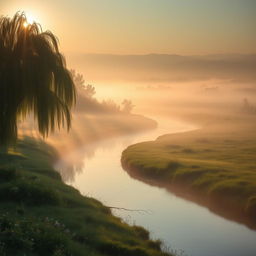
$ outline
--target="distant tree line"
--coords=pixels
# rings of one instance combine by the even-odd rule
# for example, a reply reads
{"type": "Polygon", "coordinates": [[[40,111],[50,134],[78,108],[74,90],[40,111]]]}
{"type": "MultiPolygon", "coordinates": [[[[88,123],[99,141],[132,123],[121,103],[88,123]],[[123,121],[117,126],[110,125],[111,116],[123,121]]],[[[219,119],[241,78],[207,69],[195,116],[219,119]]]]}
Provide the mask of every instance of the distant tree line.
{"type": "Polygon", "coordinates": [[[247,98],[244,98],[243,103],[243,104],[242,108],[243,112],[250,114],[256,114],[256,107],[249,102],[247,98]]]}
{"type": "Polygon", "coordinates": [[[125,99],[122,101],[121,105],[117,104],[114,100],[110,99],[104,100],[100,102],[94,97],[96,93],[96,90],[94,86],[90,84],[85,85],[85,80],[82,74],[81,74],[77,72],[73,69],[70,70],[75,86],[76,86],[77,96],[77,108],[79,111],[90,112],[104,112],[117,113],[130,114],[134,108],[135,107],[132,102],[131,100],[125,99]]]}

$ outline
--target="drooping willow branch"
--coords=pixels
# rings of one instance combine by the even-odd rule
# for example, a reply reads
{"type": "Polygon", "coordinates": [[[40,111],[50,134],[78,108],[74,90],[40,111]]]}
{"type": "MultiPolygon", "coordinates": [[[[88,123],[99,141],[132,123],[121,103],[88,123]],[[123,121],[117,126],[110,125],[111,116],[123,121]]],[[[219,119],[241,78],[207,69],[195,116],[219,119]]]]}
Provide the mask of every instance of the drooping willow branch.
{"type": "Polygon", "coordinates": [[[70,109],[74,105],[76,97],[75,87],[70,73],[66,67],[65,60],[59,51],[57,38],[49,31],[43,32],[41,26],[36,23],[24,25],[27,21],[26,17],[24,13],[16,13],[13,18],[5,17],[0,17],[0,145],[8,145],[16,141],[17,137],[17,124],[18,120],[24,119],[29,113],[33,114],[38,123],[39,132],[44,136],[48,135],[50,131],[66,126],[69,129],[71,125],[71,114],[70,109]]]}

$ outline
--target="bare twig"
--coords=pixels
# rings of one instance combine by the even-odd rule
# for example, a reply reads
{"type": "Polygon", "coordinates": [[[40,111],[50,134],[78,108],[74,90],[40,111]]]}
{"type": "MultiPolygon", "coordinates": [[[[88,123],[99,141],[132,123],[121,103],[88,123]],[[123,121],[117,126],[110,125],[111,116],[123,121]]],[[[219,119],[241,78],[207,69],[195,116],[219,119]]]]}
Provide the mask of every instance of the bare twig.
{"type": "Polygon", "coordinates": [[[134,212],[144,213],[151,214],[151,212],[146,210],[140,209],[129,209],[121,207],[106,207],[110,209],[121,210],[127,211],[134,212]]]}

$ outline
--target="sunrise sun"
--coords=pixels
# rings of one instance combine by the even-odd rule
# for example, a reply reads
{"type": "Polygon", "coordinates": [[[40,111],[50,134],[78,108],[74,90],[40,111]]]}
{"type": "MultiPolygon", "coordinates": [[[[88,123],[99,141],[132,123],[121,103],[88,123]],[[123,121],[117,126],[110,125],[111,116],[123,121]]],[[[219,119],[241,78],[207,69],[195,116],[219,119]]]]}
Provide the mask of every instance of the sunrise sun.
{"type": "Polygon", "coordinates": [[[32,23],[36,22],[36,18],[34,17],[35,16],[29,13],[26,13],[26,20],[23,24],[23,25],[25,28],[29,25],[34,24],[32,23]]]}

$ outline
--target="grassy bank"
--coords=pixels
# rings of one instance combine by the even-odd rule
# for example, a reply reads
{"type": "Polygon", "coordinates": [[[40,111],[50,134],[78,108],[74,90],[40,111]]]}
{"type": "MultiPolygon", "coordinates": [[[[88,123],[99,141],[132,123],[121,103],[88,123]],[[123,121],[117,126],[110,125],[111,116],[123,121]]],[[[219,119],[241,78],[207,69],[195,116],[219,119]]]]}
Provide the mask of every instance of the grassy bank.
{"type": "Polygon", "coordinates": [[[122,162],[129,174],[150,184],[167,188],[172,192],[206,206],[215,212],[225,217],[244,223],[253,228],[256,228],[256,127],[256,116],[223,115],[223,116],[208,118],[207,126],[205,123],[202,129],[185,133],[161,136],[154,141],[145,142],[130,146],[122,153],[122,162]]]}
{"type": "Polygon", "coordinates": [[[82,196],[77,190],[63,183],[58,173],[53,170],[52,165],[56,155],[54,150],[42,142],[24,138],[12,152],[0,154],[0,255],[53,255],[57,256],[75,255],[98,256],[104,255],[137,256],[164,256],[169,254],[161,252],[160,241],[150,240],[148,231],[139,226],[130,226],[124,223],[118,218],[113,216],[108,208],[95,199],[82,196]]]}

